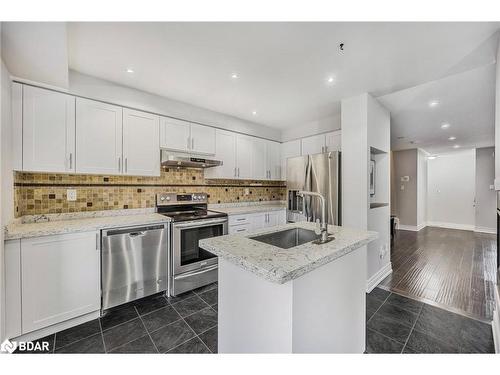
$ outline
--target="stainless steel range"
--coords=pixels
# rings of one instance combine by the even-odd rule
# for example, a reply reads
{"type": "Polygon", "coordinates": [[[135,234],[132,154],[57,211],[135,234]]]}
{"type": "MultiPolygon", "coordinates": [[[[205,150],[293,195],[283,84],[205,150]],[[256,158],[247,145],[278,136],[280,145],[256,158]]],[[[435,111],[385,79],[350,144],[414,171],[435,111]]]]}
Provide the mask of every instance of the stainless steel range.
{"type": "Polygon", "coordinates": [[[218,269],[217,256],[199,247],[198,243],[201,239],[220,236],[228,233],[228,214],[207,210],[207,193],[191,193],[187,194],[169,193],[157,194],[156,201],[157,212],[171,218],[171,247],[169,267],[169,295],[173,296],[217,281],[218,269]]]}

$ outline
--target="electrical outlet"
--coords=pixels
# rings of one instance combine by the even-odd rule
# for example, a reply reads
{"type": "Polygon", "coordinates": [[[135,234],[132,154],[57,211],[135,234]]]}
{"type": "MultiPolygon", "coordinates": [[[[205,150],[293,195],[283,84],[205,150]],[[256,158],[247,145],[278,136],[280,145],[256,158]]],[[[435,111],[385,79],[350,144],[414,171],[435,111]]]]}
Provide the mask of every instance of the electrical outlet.
{"type": "Polygon", "coordinates": [[[67,189],[66,196],[67,194],[67,201],[76,201],[77,199],[77,193],[76,189],[67,189]]]}
{"type": "Polygon", "coordinates": [[[250,193],[249,188],[245,188],[244,191],[244,195],[249,195],[250,193]]]}

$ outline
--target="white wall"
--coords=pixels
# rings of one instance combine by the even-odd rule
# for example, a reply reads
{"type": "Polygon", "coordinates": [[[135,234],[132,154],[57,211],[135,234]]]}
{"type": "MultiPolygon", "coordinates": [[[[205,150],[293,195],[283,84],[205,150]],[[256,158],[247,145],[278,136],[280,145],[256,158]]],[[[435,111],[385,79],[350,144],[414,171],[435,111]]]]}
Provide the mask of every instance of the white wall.
{"type": "Polygon", "coordinates": [[[474,229],[475,221],[474,196],[475,196],[475,150],[466,150],[442,155],[437,158],[428,162],[428,192],[427,217],[428,225],[435,226],[443,226],[454,228],[472,230],[474,229]]]}
{"type": "Polygon", "coordinates": [[[286,142],[292,140],[329,132],[341,129],[341,114],[337,114],[325,118],[317,120],[291,128],[281,130],[281,141],[286,142]]]}
{"type": "Polygon", "coordinates": [[[494,159],[495,155],[493,147],[476,149],[476,176],[475,189],[476,201],[475,224],[476,230],[479,231],[496,232],[496,191],[490,188],[494,185],[495,169],[494,159]]]}
{"type": "Polygon", "coordinates": [[[280,130],[247,121],[228,115],[188,104],[132,88],[119,85],[109,81],[86,75],[70,70],[69,79],[69,91],[73,94],[96,99],[138,109],[196,122],[221,128],[278,141],[282,138],[280,130]]]}
{"type": "MultiPolygon", "coordinates": [[[[4,230],[3,232],[4,222],[1,214],[0,216],[0,342],[3,342],[5,335],[5,296],[4,281],[5,277],[4,272],[4,230]]],[[[4,140],[2,132],[4,125],[4,85],[4,65],[2,60],[0,59],[1,68],[0,81],[0,165],[3,165],[3,155],[4,149],[3,144],[4,140]]],[[[0,212],[3,208],[3,183],[0,183],[0,212]]],[[[2,46],[1,39],[3,23],[0,23],[0,57],[1,55],[2,46]]],[[[1,179],[3,180],[3,169],[1,179]]]]}
{"type": "Polygon", "coordinates": [[[428,176],[427,165],[428,162],[427,158],[428,154],[424,151],[418,148],[417,161],[417,218],[416,223],[418,229],[425,227],[427,220],[427,188],[427,174],[428,176]]]}
{"type": "Polygon", "coordinates": [[[500,191],[500,62],[500,38],[499,40],[499,44],[497,48],[496,61],[496,84],[495,107],[495,189],[500,191]]]}

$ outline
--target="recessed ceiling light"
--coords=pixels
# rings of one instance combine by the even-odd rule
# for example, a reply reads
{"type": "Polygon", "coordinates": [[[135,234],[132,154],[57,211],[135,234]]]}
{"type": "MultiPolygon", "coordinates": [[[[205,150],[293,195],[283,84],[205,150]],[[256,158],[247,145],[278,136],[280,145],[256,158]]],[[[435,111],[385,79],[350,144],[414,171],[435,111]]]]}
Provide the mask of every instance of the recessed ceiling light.
{"type": "Polygon", "coordinates": [[[134,73],[134,70],[131,68],[127,68],[126,71],[128,73],[134,73]]]}
{"type": "Polygon", "coordinates": [[[447,139],[451,141],[456,140],[456,137],[455,136],[451,136],[447,139]]]}
{"type": "Polygon", "coordinates": [[[433,160],[437,158],[437,156],[428,156],[427,159],[429,160],[433,160]]]}
{"type": "Polygon", "coordinates": [[[456,149],[461,147],[459,146],[461,145],[456,144],[452,147],[456,149]]]}
{"type": "Polygon", "coordinates": [[[329,76],[327,79],[327,83],[329,84],[333,84],[335,81],[335,77],[333,76],[329,76]]]}
{"type": "Polygon", "coordinates": [[[257,115],[257,111],[253,110],[255,111],[252,111],[252,115],[256,116],[257,115]]]}
{"type": "Polygon", "coordinates": [[[441,126],[442,129],[448,129],[450,126],[450,124],[448,123],[443,123],[441,126]]]}
{"type": "Polygon", "coordinates": [[[232,79],[238,79],[239,77],[240,76],[236,73],[232,73],[231,76],[232,79]]]}
{"type": "Polygon", "coordinates": [[[405,136],[398,136],[397,139],[401,139],[400,140],[405,138],[405,136]]]}
{"type": "Polygon", "coordinates": [[[438,106],[439,105],[439,101],[437,100],[433,100],[429,102],[429,107],[433,108],[434,107],[438,106]]]}

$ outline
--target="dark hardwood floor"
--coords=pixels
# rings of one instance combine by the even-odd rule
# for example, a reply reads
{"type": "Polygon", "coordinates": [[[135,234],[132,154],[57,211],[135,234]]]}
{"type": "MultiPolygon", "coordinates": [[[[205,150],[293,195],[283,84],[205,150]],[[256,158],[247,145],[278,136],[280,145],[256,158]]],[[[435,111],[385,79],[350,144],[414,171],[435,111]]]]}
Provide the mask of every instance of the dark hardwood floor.
{"type": "Polygon", "coordinates": [[[398,230],[391,246],[391,257],[393,273],[383,280],[379,287],[433,304],[440,307],[476,318],[491,321],[494,307],[494,290],[496,279],[496,235],[461,230],[427,227],[418,232],[398,230]]]}

